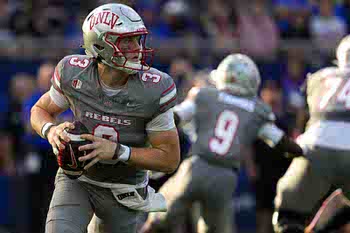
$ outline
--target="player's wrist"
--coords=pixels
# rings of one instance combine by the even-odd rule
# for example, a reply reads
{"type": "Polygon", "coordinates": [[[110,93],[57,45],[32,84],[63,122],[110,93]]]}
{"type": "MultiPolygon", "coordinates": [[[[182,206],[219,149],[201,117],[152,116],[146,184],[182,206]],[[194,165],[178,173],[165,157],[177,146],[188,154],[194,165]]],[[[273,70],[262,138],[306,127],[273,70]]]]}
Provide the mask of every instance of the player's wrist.
{"type": "Polygon", "coordinates": [[[125,163],[129,161],[131,156],[131,147],[125,145],[121,145],[122,152],[119,157],[119,160],[125,162],[125,163]]]}
{"type": "Polygon", "coordinates": [[[119,149],[118,146],[115,151],[115,153],[112,159],[115,160],[121,161],[126,163],[127,162],[129,161],[131,153],[131,148],[128,146],[121,144],[117,144],[119,145],[119,149]]]}
{"type": "Polygon", "coordinates": [[[121,146],[121,144],[117,143],[114,144],[116,145],[112,159],[113,160],[117,160],[119,157],[119,153],[121,146]]]}
{"type": "Polygon", "coordinates": [[[48,136],[51,129],[55,126],[56,126],[55,124],[51,122],[48,122],[44,124],[41,130],[41,134],[44,139],[48,140],[48,136]]]}

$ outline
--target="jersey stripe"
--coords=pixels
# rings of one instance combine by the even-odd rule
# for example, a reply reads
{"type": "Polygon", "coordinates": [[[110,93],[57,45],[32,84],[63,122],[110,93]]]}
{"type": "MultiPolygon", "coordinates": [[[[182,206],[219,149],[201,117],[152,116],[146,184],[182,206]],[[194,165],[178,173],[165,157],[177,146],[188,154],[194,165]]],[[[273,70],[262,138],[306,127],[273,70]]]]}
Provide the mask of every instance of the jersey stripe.
{"type": "Polygon", "coordinates": [[[54,79],[54,81],[55,85],[59,88],[61,88],[60,81],[55,72],[53,79],[54,79]]]}
{"type": "Polygon", "coordinates": [[[165,96],[174,89],[176,89],[175,84],[174,82],[171,86],[164,91],[163,91],[161,95],[162,97],[165,96]]]}
{"type": "Polygon", "coordinates": [[[175,101],[177,98],[176,94],[174,97],[162,105],[160,106],[160,110],[163,111],[168,105],[173,103],[174,105],[175,103],[175,101]]]}
{"type": "Polygon", "coordinates": [[[57,78],[60,83],[61,77],[59,74],[57,67],[55,69],[54,76],[55,74],[57,78]]]}
{"type": "Polygon", "coordinates": [[[56,66],[52,79],[52,85],[56,90],[62,94],[64,93],[62,91],[61,88],[60,78],[61,80],[58,70],[56,66]]]}
{"type": "Polygon", "coordinates": [[[59,92],[59,93],[63,94],[63,92],[60,87],[60,83],[57,79],[55,73],[52,79],[52,83],[51,81],[53,87],[55,87],[53,88],[59,92]]]}
{"type": "Polygon", "coordinates": [[[162,105],[169,101],[171,99],[175,96],[176,96],[177,90],[176,92],[176,88],[173,88],[171,92],[168,92],[168,94],[160,98],[160,105],[162,105]]]}
{"type": "Polygon", "coordinates": [[[61,94],[64,94],[60,88],[53,82],[52,85],[56,91],[57,91],[61,94]]]}

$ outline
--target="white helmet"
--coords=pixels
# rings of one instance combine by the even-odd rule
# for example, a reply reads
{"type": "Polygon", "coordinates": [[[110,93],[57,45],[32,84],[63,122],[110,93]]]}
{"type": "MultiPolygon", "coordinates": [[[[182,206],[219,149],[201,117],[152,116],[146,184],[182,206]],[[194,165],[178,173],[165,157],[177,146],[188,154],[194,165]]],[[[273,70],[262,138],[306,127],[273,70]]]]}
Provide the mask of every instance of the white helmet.
{"type": "Polygon", "coordinates": [[[231,54],[224,59],[219,65],[216,70],[213,70],[210,75],[216,86],[220,90],[226,89],[230,91],[235,94],[243,96],[256,96],[261,82],[260,74],[256,65],[248,56],[241,54],[231,54]]]}
{"type": "Polygon", "coordinates": [[[345,37],[344,37],[339,44],[336,51],[336,55],[338,67],[341,69],[350,68],[350,35],[349,35],[345,37]]]}
{"type": "Polygon", "coordinates": [[[88,15],[84,21],[82,29],[83,30],[84,48],[87,55],[100,59],[104,64],[123,71],[130,74],[150,69],[150,64],[146,64],[146,58],[152,61],[153,57],[153,49],[146,48],[145,43],[148,32],[139,14],[130,7],[123,4],[117,4],[113,3],[99,6],[90,13],[88,15]],[[127,37],[132,37],[135,36],[140,36],[140,49],[137,51],[122,51],[119,47],[120,40],[127,37]],[[129,61],[125,55],[127,53],[137,53],[139,57],[139,61],[129,61]]]}

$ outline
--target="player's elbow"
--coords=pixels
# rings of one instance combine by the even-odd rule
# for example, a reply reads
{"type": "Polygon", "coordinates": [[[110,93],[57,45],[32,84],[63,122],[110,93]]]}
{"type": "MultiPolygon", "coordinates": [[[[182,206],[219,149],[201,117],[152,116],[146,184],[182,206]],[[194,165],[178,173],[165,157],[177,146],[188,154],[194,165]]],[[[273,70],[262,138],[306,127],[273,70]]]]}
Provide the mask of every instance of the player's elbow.
{"type": "Polygon", "coordinates": [[[167,173],[169,174],[175,172],[178,167],[180,162],[180,158],[179,157],[176,159],[177,160],[173,162],[169,168],[169,171],[167,173]]]}
{"type": "Polygon", "coordinates": [[[175,171],[179,165],[180,161],[180,152],[174,152],[169,155],[169,160],[167,161],[167,165],[165,166],[163,171],[161,172],[164,172],[168,174],[175,172],[175,171]]]}
{"type": "Polygon", "coordinates": [[[35,105],[31,108],[30,113],[30,121],[32,125],[33,123],[33,119],[35,115],[35,113],[36,115],[38,111],[38,107],[35,105]]]}
{"type": "Polygon", "coordinates": [[[176,170],[178,166],[179,162],[177,163],[172,163],[172,164],[165,167],[164,168],[162,172],[166,173],[167,174],[171,174],[176,171],[176,170]]]}
{"type": "Polygon", "coordinates": [[[33,114],[36,110],[37,106],[36,108],[36,105],[35,105],[31,107],[30,113],[33,114]]]}

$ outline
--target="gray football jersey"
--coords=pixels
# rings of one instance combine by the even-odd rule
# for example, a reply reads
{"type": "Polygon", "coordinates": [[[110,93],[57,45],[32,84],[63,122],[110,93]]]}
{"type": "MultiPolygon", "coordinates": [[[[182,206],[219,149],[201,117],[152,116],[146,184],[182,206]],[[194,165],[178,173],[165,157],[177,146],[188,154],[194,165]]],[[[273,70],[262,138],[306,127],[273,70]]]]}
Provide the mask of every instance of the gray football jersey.
{"type": "Polygon", "coordinates": [[[270,108],[257,98],[247,98],[235,96],[218,90],[214,88],[202,88],[197,95],[195,102],[196,104],[196,113],[194,117],[194,121],[196,129],[197,139],[193,146],[192,150],[193,154],[197,154],[208,161],[216,164],[220,166],[239,168],[241,157],[245,148],[250,148],[252,143],[257,137],[259,130],[265,123],[274,121],[275,117],[270,108]]]}
{"type": "Polygon", "coordinates": [[[321,119],[327,120],[344,121],[349,121],[350,117],[350,70],[340,70],[336,67],[328,67],[321,70],[311,75],[307,79],[307,101],[309,109],[310,115],[310,119],[308,123],[308,126],[317,121],[321,119]]]}
{"type": "MultiPolygon", "coordinates": [[[[146,127],[147,123],[163,112],[165,112],[175,105],[176,99],[176,88],[171,76],[152,68],[146,72],[140,72],[129,77],[127,84],[115,95],[111,96],[107,96],[102,89],[97,68],[97,63],[95,59],[84,55],[71,55],[62,59],[57,66],[52,81],[53,87],[67,98],[71,109],[74,114],[75,120],[81,121],[89,130],[91,134],[134,147],[148,147],[146,127]]],[[[86,176],[91,179],[101,182],[135,184],[144,180],[146,172],[120,162],[114,165],[98,163],[87,171],[86,176]]]]}

